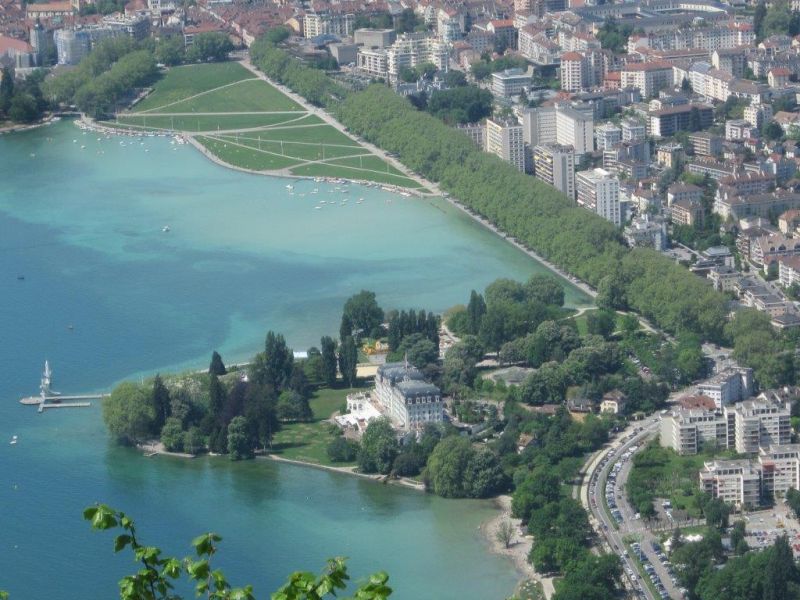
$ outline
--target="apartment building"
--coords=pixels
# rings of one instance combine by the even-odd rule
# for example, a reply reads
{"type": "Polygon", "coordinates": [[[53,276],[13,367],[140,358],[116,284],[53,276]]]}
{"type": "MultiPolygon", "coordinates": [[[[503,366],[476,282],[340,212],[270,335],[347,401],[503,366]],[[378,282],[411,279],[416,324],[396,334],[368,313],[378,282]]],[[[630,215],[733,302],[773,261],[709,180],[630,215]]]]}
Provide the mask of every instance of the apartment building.
{"type": "Polygon", "coordinates": [[[622,141],[622,130],[612,123],[606,123],[595,128],[596,149],[601,150],[607,150],[612,148],[622,141]]]}
{"type": "Polygon", "coordinates": [[[753,393],[754,386],[753,369],[744,367],[732,367],[724,370],[697,386],[697,393],[708,397],[714,400],[717,409],[721,410],[725,406],[749,398],[753,393]]]}
{"type": "Polygon", "coordinates": [[[358,70],[365,74],[379,78],[386,78],[388,74],[388,58],[386,50],[378,48],[359,48],[356,57],[356,65],[358,70]]]}
{"type": "Polygon", "coordinates": [[[626,118],[621,121],[620,125],[622,133],[622,141],[635,141],[644,140],[646,137],[646,126],[642,123],[634,119],[626,118]]]}
{"type": "Polygon", "coordinates": [[[789,443],[791,439],[790,406],[771,402],[761,398],[750,400],[746,400],[733,406],[725,407],[725,414],[729,424],[733,421],[733,442],[730,438],[730,426],[728,445],[734,447],[739,454],[751,454],[759,452],[759,448],[789,443]]]}
{"type": "Polygon", "coordinates": [[[761,473],[761,480],[762,496],[769,498],[785,497],[786,492],[791,488],[800,489],[800,444],[781,444],[760,449],[758,460],[761,473]]]}
{"type": "Polygon", "coordinates": [[[701,488],[713,498],[719,499],[738,507],[754,507],[759,505],[761,500],[761,473],[750,460],[715,460],[705,463],[699,475],[701,488]]]}
{"type": "Polygon", "coordinates": [[[621,226],[621,216],[619,192],[619,181],[617,177],[604,169],[597,168],[589,170],[578,172],[576,176],[576,187],[577,203],[581,206],[596,213],[617,226],[621,226]]]}
{"type": "Polygon", "coordinates": [[[486,123],[471,123],[469,124],[459,124],[455,127],[460,131],[469,137],[475,145],[484,150],[486,149],[486,123]]]}
{"type": "Polygon", "coordinates": [[[542,144],[554,142],[563,145],[571,145],[578,157],[594,150],[594,126],[593,113],[578,110],[566,104],[554,106],[528,109],[523,112],[524,141],[531,147],[542,144]]]}
{"type": "Polygon", "coordinates": [[[425,63],[433,63],[439,70],[447,71],[449,62],[449,45],[445,42],[425,34],[402,34],[387,50],[387,68],[389,79],[393,82],[397,80],[400,71],[403,67],[412,68],[425,63]]]}
{"type": "Polygon", "coordinates": [[[692,144],[694,154],[700,156],[719,156],[722,152],[722,138],[706,132],[695,132],[688,135],[689,142],[692,144]]]}
{"type": "Polygon", "coordinates": [[[689,131],[694,128],[704,129],[710,127],[713,123],[713,107],[706,104],[683,104],[648,112],[650,134],[656,137],[670,137],[679,131],[689,131]]]}
{"type": "Polygon", "coordinates": [[[486,151],[494,154],[508,162],[521,171],[525,172],[525,156],[523,136],[523,128],[516,119],[500,119],[488,118],[486,124],[486,151]]]}
{"type": "Polygon", "coordinates": [[[632,87],[637,88],[640,92],[643,98],[650,98],[656,96],[660,90],[673,85],[673,67],[671,63],[665,62],[651,62],[647,63],[632,63],[623,67],[621,71],[621,88],[632,87]]]}
{"type": "Polygon", "coordinates": [[[556,141],[560,144],[573,146],[577,157],[594,151],[594,130],[592,113],[580,111],[570,106],[559,106],[556,111],[556,141]]]}
{"type": "Polygon", "coordinates": [[[534,146],[533,151],[534,175],[539,179],[551,185],[571,198],[575,199],[575,172],[574,151],[572,147],[551,143],[534,146]]]}
{"type": "Polygon", "coordinates": [[[325,12],[307,12],[303,20],[304,34],[305,38],[311,38],[326,34],[330,34],[342,37],[348,37],[352,35],[355,21],[355,14],[346,12],[325,12]]]}
{"type": "Polygon", "coordinates": [[[660,442],[662,446],[671,448],[680,455],[694,455],[707,444],[726,449],[728,445],[728,421],[723,415],[716,411],[700,408],[679,408],[664,416],[661,421],[660,442]]]}
{"type": "Polygon", "coordinates": [[[561,81],[561,88],[566,91],[571,92],[578,92],[588,87],[588,66],[586,58],[581,54],[577,52],[566,52],[561,57],[560,69],[561,81]]]}
{"type": "Polygon", "coordinates": [[[696,185],[683,183],[672,183],[667,189],[667,205],[671,206],[674,202],[688,200],[688,201],[701,202],[703,194],[703,189],[696,185]]]}

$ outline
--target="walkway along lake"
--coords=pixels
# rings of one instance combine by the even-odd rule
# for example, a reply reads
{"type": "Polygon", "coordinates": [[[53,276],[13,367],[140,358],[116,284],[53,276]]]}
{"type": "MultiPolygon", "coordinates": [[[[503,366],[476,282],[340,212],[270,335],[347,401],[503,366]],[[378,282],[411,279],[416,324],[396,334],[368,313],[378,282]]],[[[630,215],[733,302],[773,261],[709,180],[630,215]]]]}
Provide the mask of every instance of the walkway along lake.
{"type": "MultiPolygon", "coordinates": [[[[354,576],[380,569],[389,571],[399,600],[419,598],[482,600],[507,597],[517,578],[510,562],[487,553],[477,526],[493,513],[490,502],[447,501],[394,486],[383,486],[348,476],[269,461],[234,464],[221,458],[144,460],[139,453],[110,445],[97,408],[37,413],[17,403],[35,390],[45,358],[54,366],[58,390],[66,394],[105,390],[119,380],[156,372],[204,366],[215,348],[231,363],[248,358],[261,346],[266,329],[281,331],[296,350],[317,344],[321,334],[335,334],[343,300],[360,289],[375,290],[384,308],[424,308],[441,312],[500,276],[524,279],[543,268],[444,202],[405,198],[374,189],[348,186],[351,200],[342,207],[342,192],[327,184],[296,180],[290,196],[284,180],[241,174],[212,164],[188,145],[178,146],[163,138],[142,139],[85,135],[65,121],[37,130],[0,136],[0,333],[0,459],[0,585],[17,598],[107,599],[116,596],[116,580],[134,565],[125,557],[113,556],[110,536],[91,532],[80,516],[84,506],[102,500],[135,516],[145,539],[175,553],[188,553],[190,538],[211,528],[224,536],[219,563],[237,583],[252,582],[263,599],[294,569],[319,570],[328,556],[348,555],[354,576]],[[336,203],[314,211],[320,195],[336,203]]],[[[587,301],[575,288],[567,290],[570,303],[587,301]]]]}

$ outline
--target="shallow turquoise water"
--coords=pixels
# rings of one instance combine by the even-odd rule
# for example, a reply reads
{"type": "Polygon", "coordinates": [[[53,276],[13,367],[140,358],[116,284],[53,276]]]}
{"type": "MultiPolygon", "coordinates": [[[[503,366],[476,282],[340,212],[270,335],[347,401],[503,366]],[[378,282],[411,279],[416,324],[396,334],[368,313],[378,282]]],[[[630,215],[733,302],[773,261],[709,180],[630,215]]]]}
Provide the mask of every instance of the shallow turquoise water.
{"type": "MultiPolygon", "coordinates": [[[[350,555],[354,574],[388,569],[400,598],[483,599],[506,597],[514,585],[514,572],[507,562],[486,554],[476,526],[490,514],[487,503],[447,501],[317,470],[258,461],[233,465],[224,459],[149,459],[109,445],[97,408],[41,414],[16,402],[20,395],[34,393],[45,357],[56,370],[56,389],[66,392],[106,389],[120,379],[158,370],[204,366],[214,348],[228,361],[246,359],[258,349],[268,328],[282,331],[296,350],[318,343],[320,335],[335,333],[343,300],[360,289],[373,289],[384,307],[444,310],[501,275],[522,279],[542,268],[444,203],[404,198],[373,189],[351,186],[347,195],[326,184],[296,182],[291,196],[284,180],[244,175],[213,165],[188,146],[173,146],[165,139],[98,138],[64,122],[39,130],[0,138],[0,583],[19,599],[114,598],[117,578],[133,565],[125,558],[112,556],[109,536],[91,533],[79,517],[83,506],[104,500],[138,518],[147,539],[177,553],[187,551],[190,538],[208,528],[225,536],[220,564],[239,582],[253,582],[263,598],[294,568],[318,569],[327,556],[350,555]],[[7,443],[13,433],[20,437],[16,447],[7,443]]],[[[573,287],[567,295],[571,302],[586,301],[573,287]]]]}

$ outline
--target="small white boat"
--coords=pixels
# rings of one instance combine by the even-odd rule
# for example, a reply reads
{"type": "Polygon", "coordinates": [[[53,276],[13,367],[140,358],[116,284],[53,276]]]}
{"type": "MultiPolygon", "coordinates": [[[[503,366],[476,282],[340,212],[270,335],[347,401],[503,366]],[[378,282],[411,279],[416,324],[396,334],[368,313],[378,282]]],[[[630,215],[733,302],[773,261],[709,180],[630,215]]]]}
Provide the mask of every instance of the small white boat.
{"type": "Polygon", "coordinates": [[[293,185],[289,184],[285,185],[286,189],[291,190],[293,189],[293,185]]]}
{"type": "Polygon", "coordinates": [[[317,210],[319,210],[323,207],[319,206],[315,206],[314,208],[317,210]]]}
{"type": "Polygon", "coordinates": [[[164,225],[166,226],[162,227],[162,232],[166,233],[171,231],[169,225],[164,225]]]}
{"type": "Polygon", "coordinates": [[[11,441],[10,440],[10,445],[16,445],[18,440],[17,436],[15,435],[13,435],[11,441]]]}

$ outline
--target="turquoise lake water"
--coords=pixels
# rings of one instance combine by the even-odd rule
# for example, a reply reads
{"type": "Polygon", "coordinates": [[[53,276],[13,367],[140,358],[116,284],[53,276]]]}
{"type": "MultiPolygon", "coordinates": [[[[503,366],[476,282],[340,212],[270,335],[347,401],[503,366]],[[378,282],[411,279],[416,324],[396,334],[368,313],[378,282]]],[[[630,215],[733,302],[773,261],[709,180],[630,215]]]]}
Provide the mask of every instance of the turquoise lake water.
{"type": "MultiPolygon", "coordinates": [[[[543,268],[445,203],[402,197],[374,189],[350,186],[347,196],[328,184],[244,175],[212,164],[189,146],[177,146],[164,139],[101,138],[64,122],[35,131],[0,137],[0,586],[18,600],[115,598],[117,578],[135,567],[129,557],[112,555],[110,535],[91,532],[80,516],[83,507],[102,500],[135,516],[145,539],[173,553],[186,553],[192,536],[210,528],[225,537],[219,563],[236,583],[252,582],[263,599],[294,569],[318,570],[327,556],[348,555],[354,576],[381,569],[389,571],[398,599],[489,599],[506,597],[512,590],[516,576],[509,562],[488,554],[476,528],[492,513],[488,502],[449,501],[313,469],[258,461],[235,464],[223,459],[147,459],[134,452],[109,445],[97,407],[40,414],[17,403],[18,398],[35,392],[45,358],[55,370],[54,388],[66,393],[108,389],[117,381],[155,371],[204,366],[215,348],[230,362],[248,359],[258,349],[268,328],[283,332],[296,351],[318,344],[320,335],[336,333],[343,300],[360,289],[374,290],[384,308],[424,308],[441,312],[499,276],[523,279],[543,268]],[[20,436],[17,446],[7,444],[13,434],[20,436]]],[[[586,298],[570,287],[567,301],[581,304],[586,298]]]]}

